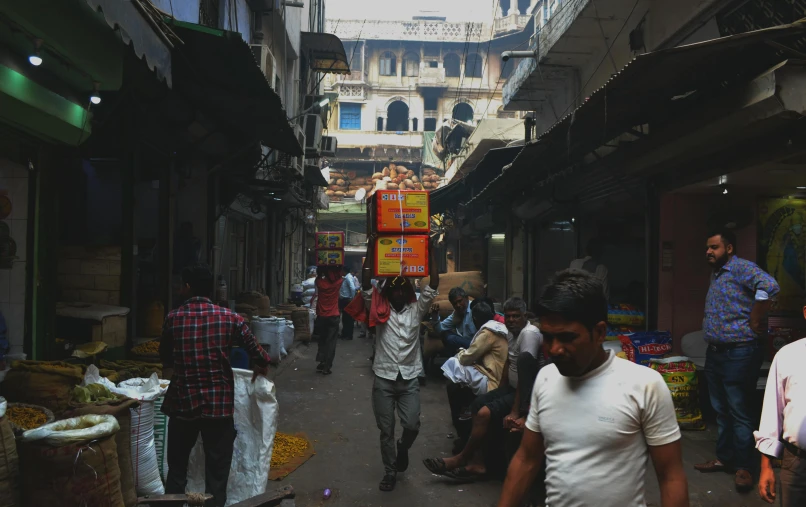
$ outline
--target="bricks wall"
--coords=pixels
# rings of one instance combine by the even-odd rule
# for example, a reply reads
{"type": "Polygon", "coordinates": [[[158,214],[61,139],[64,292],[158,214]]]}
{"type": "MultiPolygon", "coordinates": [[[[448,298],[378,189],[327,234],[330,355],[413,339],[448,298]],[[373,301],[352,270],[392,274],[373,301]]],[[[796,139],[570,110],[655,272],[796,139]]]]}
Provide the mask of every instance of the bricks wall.
{"type": "Polygon", "coordinates": [[[116,306],[120,305],[121,253],[120,247],[81,247],[72,246],[61,248],[59,263],[59,277],[58,281],[60,300],[67,302],[83,302],[116,306]]]}

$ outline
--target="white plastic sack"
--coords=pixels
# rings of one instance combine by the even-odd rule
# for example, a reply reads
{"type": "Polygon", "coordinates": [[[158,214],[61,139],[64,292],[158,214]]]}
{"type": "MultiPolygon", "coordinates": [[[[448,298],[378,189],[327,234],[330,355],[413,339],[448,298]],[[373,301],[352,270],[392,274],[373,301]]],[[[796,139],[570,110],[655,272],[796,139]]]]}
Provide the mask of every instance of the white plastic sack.
{"type": "Polygon", "coordinates": [[[0,419],[5,416],[5,415],[7,408],[7,401],[4,397],[0,396],[0,419]]]}
{"type": "Polygon", "coordinates": [[[107,437],[119,431],[120,427],[115,417],[111,415],[83,415],[83,416],[56,421],[24,432],[20,438],[24,442],[41,441],[53,447],[60,447],[71,444],[89,442],[107,437]]]}
{"type": "Polygon", "coordinates": [[[140,406],[131,410],[131,444],[132,464],[135,475],[135,485],[138,495],[160,495],[165,493],[157,460],[154,429],[155,417],[155,401],[164,395],[169,384],[168,380],[160,380],[155,373],[148,379],[140,378],[130,379],[120,383],[113,392],[141,401],[140,406]]]}
{"type": "Polygon", "coordinates": [[[252,320],[251,325],[258,342],[269,355],[272,363],[276,364],[280,362],[283,357],[287,356],[287,352],[284,346],[282,331],[283,320],[272,317],[270,318],[258,318],[252,320]]]}
{"type": "MultiPolygon", "coordinates": [[[[237,434],[234,444],[234,451],[227,489],[227,506],[234,504],[265,492],[269,474],[271,457],[278,420],[278,408],[274,384],[261,375],[252,383],[253,371],[233,368],[235,383],[234,412],[234,421],[237,434]]],[[[191,453],[188,469],[188,482],[187,491],[205,491],[204,454],[200,437],[191,453]]]]}
{"type": "Polygon", "coordinates": [[[83,380],[81,384],[82,387],[92,384],[101,384],[108,388],[112,392],[116,392],[117,388],[114,383],[113,383],[105,377],[101,376],[98,368],[94,365],[88,366],[83,380]]]}

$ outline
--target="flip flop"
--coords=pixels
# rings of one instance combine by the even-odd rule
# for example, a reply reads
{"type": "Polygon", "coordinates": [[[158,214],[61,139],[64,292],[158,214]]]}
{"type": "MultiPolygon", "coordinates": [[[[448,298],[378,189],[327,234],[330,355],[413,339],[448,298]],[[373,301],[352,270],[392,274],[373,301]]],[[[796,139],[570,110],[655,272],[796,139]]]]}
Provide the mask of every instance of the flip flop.
{"type": "Polygon", "coordinates": [[[424,466],[431,472],[438,475],[445,475],[448,471],[445,464],[444,460],[441,458],[428,458],[423,460],[424,466]]]}
{"type": "Polygon", "coordinates": [[[465,484],[483,481],[487,480],[487,475],[485,474],[480,475],[471,473],[465,467],[461,467],[454,470],[445,472],[443,475],[451,479],[459,484],[465,484]]]}

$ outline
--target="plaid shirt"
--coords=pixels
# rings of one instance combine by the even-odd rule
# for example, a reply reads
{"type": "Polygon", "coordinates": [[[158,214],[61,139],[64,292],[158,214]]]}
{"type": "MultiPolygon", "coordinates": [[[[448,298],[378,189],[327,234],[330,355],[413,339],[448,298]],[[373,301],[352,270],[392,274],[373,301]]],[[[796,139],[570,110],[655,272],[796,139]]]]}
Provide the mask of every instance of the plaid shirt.
{"type": "Polygon", "coordinates": [[[234,312],[216,305],[206,298],[194,297],[169,314],[165,320],[160,348],[160,354],[163,364],[174,367],[174,374],[161,410],[168,416],[212,418],[232,417],[233,413],[234,393],[234,379],[229,357],[233,343],[243,346],[253,360],[262,366],[269,364],[269,356],[259,345],[243,318],[234,312]]]}

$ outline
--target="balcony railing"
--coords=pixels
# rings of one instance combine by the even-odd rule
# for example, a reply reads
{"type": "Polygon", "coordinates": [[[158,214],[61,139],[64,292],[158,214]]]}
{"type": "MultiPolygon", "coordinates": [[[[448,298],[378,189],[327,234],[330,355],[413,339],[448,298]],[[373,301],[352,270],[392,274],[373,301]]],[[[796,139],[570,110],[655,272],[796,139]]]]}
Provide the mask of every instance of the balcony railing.
{"type": "Polygon", "coordinates": [[[531,16],[529,15],[514,14],[504,17],[495,19],[494,24],[494,29],[496,34],[514,31],[521,30],[525,27],[531,16]]]}
{"type": "Polygon", "coordinates": [[[444,68],[439,68],[425,67],[420,69],[418,81],[418,86],[423,87],[446,87],[447,85],[445,70],[444,68]]]}

